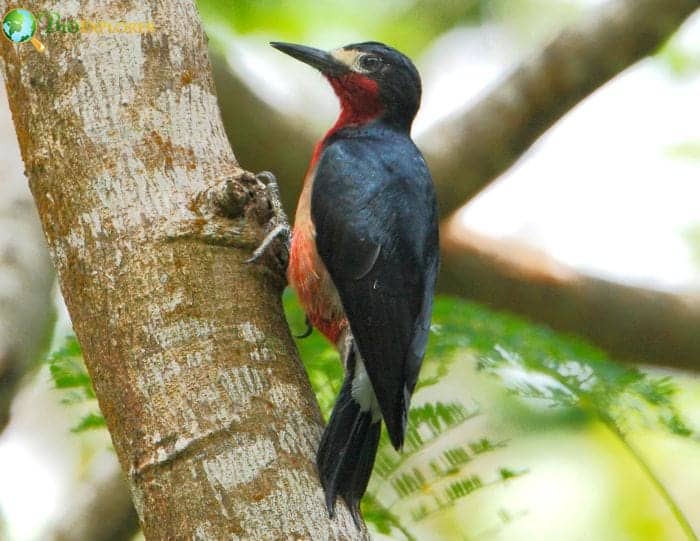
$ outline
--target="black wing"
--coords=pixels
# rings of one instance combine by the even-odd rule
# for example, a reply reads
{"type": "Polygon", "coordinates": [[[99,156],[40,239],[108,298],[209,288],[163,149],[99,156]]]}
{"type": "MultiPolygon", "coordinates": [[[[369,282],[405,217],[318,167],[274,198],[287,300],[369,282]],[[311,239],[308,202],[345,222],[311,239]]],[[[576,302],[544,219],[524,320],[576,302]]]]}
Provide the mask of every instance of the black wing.
{"type": "Polygon", "coordinates": [[[364,137],[334,140],[324,151],[319,162],[313,187],[311,210],[316,230],[317,249],[338,291],[361,355],[370,378],[393,444],[398,448],[402,446],[410,397],[415,386],[427,342],[438,263],[438,242],[437,213],[432,181],[421,154],[407,136],[395,134],[389,138],[385,132],[381,138],[364,137]]]}

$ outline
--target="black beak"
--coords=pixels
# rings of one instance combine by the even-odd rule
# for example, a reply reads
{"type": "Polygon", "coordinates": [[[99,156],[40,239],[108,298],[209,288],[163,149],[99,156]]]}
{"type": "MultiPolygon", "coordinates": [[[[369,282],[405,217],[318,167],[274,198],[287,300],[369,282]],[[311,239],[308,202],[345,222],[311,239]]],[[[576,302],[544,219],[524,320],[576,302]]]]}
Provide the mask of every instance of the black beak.
{"type": "Polygon", "coordinates": [[[281,42],[270,42],[271,46],[290,56],[315,68],[325,75],[336,76],[348,71],[348,67],[341,62],[335,59],[332,55],[325,51],[301,45],[281,42]]]}

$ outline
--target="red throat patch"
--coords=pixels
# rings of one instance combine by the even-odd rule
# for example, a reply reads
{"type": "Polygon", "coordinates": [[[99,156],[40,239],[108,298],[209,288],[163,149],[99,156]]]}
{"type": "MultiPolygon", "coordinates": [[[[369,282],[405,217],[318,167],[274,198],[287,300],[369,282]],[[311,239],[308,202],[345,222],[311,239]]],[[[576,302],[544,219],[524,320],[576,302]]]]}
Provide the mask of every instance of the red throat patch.
{"type": "Polygon", "coordinates": [[[305,186],[300,198],[294,227],[288,271],[289,282],[297,292],[301,303],[313,326],[320,330],[332,343],[336,343],[343,330],[348,324],[338,297],[331,279],[316,250],[315,235],[310,214],[310,197],[315,168],[327,140],[334,132],[348,125],[362,125],[378,117],[385,109],[381,101],[377,82],[355,72],[328,79],[340,101],[341,111],[337,121],[321,141],[316,144],[305,179],[305,186]]]}
{"type": "Polygon", "coordinates": [[[340,77],[329,78],[329,81],[340,101],[341,112],[335,124],[325,137],[347,125],[360,125],[375,119],[382,112],[384,108],[379,95],[379,87],[376,81],[356,72],[351,72],[340,77]]]}
{"type": "Polygon", "coordinates": [[[335,132],[348,125],[361,125],[377,118],[383,112],[384,107],[379,95],[379,87],[377,82],[354,71],[340,77],[327,78],[329,81],[340,101],[341,112],[336,122],[320,141],[315,146],[307,172],[307,176],[316,164],[327,139],[335,132]]]}

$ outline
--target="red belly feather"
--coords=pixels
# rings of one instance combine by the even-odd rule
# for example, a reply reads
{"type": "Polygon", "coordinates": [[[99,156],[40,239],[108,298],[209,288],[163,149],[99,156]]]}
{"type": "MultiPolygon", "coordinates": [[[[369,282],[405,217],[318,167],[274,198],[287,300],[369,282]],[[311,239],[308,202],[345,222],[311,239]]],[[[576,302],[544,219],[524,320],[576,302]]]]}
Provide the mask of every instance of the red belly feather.
{"type": "MultiPolygon", "coordinates": [[[[312,165],[306,179],[298,204],[292,238],[288,271],[288,281],[297,293],[300,303],[308,317],[311,324],[319,330],[331,343],[336,344],[341,333],[348,325],[339,296],[330,276],[316,249],[315,236],[315,228],[310,216],[310,200],[315,164],[312,160],[312,165]]],[[[316,159],[318,152],[318,147],[314,153],[316,159]]]]}
{"type": "Polygon", "coordinates": [[[311,323],[335,345],[342,330],[348,325],[337,292],[325,267],[317,253],[314,239],[307,227],[297,225],[294,229],[288,272],[288,280],[296,291],[300,302],[311,323]]]}

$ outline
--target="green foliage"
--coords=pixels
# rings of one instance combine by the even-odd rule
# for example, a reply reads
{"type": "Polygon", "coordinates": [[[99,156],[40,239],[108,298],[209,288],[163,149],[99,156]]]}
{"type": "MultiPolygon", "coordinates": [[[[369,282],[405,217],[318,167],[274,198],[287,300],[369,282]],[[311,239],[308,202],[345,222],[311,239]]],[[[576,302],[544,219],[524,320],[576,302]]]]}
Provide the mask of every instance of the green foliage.
{"type": "Polygon", "coordinates": [[[80,422],[71,430],[74,432],[81,432],[94,429],[103,428],[106,426],[104,418],[100,413],[93,412],[87,414],[81,418],[80,422]]]}
{"type": "MultiPolygon", "coordinates": [[[[412,539],[409,526],[451,507],[466,497],[496,484],[508,482],[522,475],[525,471],[502,466],[487,478],[473,470],[474,463],[481,455],[497,451],[506,445],[506,441],[493,441],[487,436],[454,445],[450,434],[481,414],[477,405],[467,406],[459,401],[420,402],[423,391],[445,383],[456,359],[465,354],[476,357],[478,370],[497,378],[513,394],[534,407],[538,405],[581,413],[604,422],[641,464],[682,524],[685,519],[651,471],[626,439],[627,430],[640,426],[655,426],[683,438],[694,434],[674,405],[675,384],[669,377],[654,378],[635,368],[612,362],[604,353],[578,338],[560,334],[512,315],[493,312],[480,305],[448,298],[438,298],[435,304],[430,342],[416,393],[416,405],[411,409],[405,447],[401,454],[395,453],[384,433],[381,439],[374,472],[363,506],[366,521],[379,533],[402,532],[404,538],[412,539]],[[402,511],[395,510],[403,502],[402,511]]],[[[325,416],[329,413],[342,379],[338,355],[315,331],[311,337],[298,341],[300,352],[321,402],[325,416]]],[[[286,294],[285,305],[293,329],[302,329],[304,316],[291,295],[286,294]]],[[[517,517],[501,509],[508,521],[499,519],[504,523],[517,517]]]]}
{"type": "MultiPolygon", "coordinates": [[[[413,526],[492,486],[514,482],[528,470],[503,466],[486,466],[478,460],[488,454],[498,461],[498,452],[507,446],[507,442],[484,434],[476,435],[469,423],[485,414],[476,403],[466,404],[462,397],[450,398],[442,392],[455,372],[456,359],[476,358],[478,370],[494,377],[514,395],[536,410],[540,406],[581,412],[606,424],[649,477],[690,539],[695,539],[692,529],[666,489],[626,437],[628,430],[637,426],[656,427],[679,437],[697,436],[674,405],[675,383],[668,377],[654,378],[635,368],[621,365],[609,360],[604,353],[577,338],[562,335],[514,316],[491,311],[477,304],[446,298],[437,298],[429,346],[412,408],[403,453],[394,451],[385,432],[381,437],[374,473],[362,505],[365,519],[375,531],[414,540],[413,526]]],[[[298,347],[324,415],[328,416],[342,381],[342,369],[336,351],[316,331],[308,338],[298,340],[298,347]]],[[[68,336],[62,347],[47,359],[55,387],[62,391],[64,404],[90,403],[95,397],[76,339],[68,336]]],[[[304,316],[293,295],[287,292],[283,300],[292,331],[300,334],[305,329],[304,316]]],[[[95,410],[84,416],[72,430],[77,432],[104,427],[104,418],[95,410]]],[[[521,516],[500,508],[497,519],[499,525],[508,523],[521,516]]]]}
{"type": "Polygon", "coordinates": [[[676,389],[669,377],[653,378],[638,369],[610,361],[603,352],[574,337],[561,335],[545,327],[534,325],[518,317],[489,311],[478,305],[443,298],[438,305],[436,316],[451,332],[461,328],[471,338],[469,348],[479,359],[478,368],[497,376],[510,391],[521,397],[537,401],[552,407],[577,408],[621,429],[640,422],[646,425],[657,424],[677,434],[690,434],[690,430],[683,421],[672,400],[676,389]]]}
{"type": "MultiPolygon", "coordinates": [[[[402,452],[398,454],[393,448],[384,430],[381,437],[374,472],[367,494],[362,502],[363,516],[375,531],[386,534],[399,532],[406,540],[414,539],[410,532],[409,523],[419,522],[454,505],[459,501],[477,491],[507,481],[525,472],[502,467],[487,481],[477,474],[465,471],[478,456],[503,448],[506,442],[492,441],[487,437],[456,444],[446,443],[449,435],[480,415],[477,404],[466,405],[458,400],[426,402],[418,403],[422,392],[443,382],[456,358],[455,353],[468,346],[469,341],[462,332],[453,332],[436,317],[426,358],[417,387],[415,405],[410,409],[408,427],[402,452]],[[407,503],[407,510],[394,511],[395,507],[402,503],[407,503]]],[[[297,345],[324,414],[328,418],[344,375],[338,355],[316,330],[310,337],[297,340],[297,345]]],[[[284,297],[285,310],[293,332],[300,332],[304,327],[304,315],[292,294],[288,291],[284,297]]]]}
{"type": "MultiPolygon", "coordinates": [[[[409,413],[409,424],[405,438],[404,453],[398,454],[393,450],[385,433],[383,433],[376,459],[375,472],[382,478],[391,479],[395,472],[413,456],[451,429],[458,427],[478,414],[478,409],[468,410],[459,402],[442,403],[436,402],[413,407],[409,413]]],[[[464,462],[468,461],[467,453],[459,447],[458,449],[447,449],[444,453],[444,462],[453,466],[457,464],[459,457],[465,457],[464,462]]],[[[434,468],[436,473],[452,473],[449,471],[441,470],[437,464],[433,467],[431,462],[431,468],[434,468]]]]}
{"type": "Polygon", "coordinates": [[[61,347],[49,355],[47,362],[53,383],[56,388],[63,391],[61,402],[66,405],[75,405],[95,401],[95,411],[87,412],[71,430],[77,433],[105,427],[104,418],[96,407],[95,394],[82,357],[82,353],[75,336],[69,335],[61,347]]]}
{"type": "Polygon", "coordinates": [[[94,392],[88,375],[83,362],[81,350],[79,344],[74,336],[68,336],[62,346],[50,355],[47,361],[54,384],[57,389],[70,389],[81,394],[86,398],[94,398],[94,392]]]}
{"type": "Polygon", "coordinates": [[[226,25],[239,34],[264,33],[277,39],[294,41],[322,46],[318,41],[319,37],[331,35],[344,36],[340,41],[367,40],[379,40],[392,44],[411,55],[418,53],[433,39],[445,31],[459,24],[477,23],[483,19],[489,3],[484,0],[425,2],[407,2],[400,0],[377,2],[366,0],[356,0],[352,2],[320,2],[309,0],[286,2],[270,0],[238,0],[234,2],[223,0],[198,0],[198,6],[206,26],[226,25]]]}

